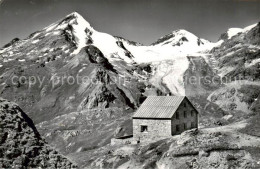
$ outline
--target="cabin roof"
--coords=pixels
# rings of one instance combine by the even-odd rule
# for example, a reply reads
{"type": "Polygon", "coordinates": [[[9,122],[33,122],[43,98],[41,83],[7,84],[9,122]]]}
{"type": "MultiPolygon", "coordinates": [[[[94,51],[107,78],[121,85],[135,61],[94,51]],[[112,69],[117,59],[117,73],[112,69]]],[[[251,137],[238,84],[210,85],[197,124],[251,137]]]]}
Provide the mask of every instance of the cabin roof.
{"type": "Polygon", "coordinates": [[[188,99],[184,96],[150,96],[146,98],[146,99],[133,116],[133,118],[143,118],[141,119],[150,118],[167,119],[172,118],[178,108],[184,99],[188,99]]]}

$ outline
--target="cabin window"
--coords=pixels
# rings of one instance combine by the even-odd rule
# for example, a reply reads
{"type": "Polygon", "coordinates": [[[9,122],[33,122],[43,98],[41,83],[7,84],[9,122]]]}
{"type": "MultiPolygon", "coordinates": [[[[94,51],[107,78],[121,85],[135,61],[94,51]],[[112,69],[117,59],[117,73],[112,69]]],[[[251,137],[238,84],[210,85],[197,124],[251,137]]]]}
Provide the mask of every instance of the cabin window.
{"type": "Polygon", "coordinates": [[[183,106],[186,107],[186,103],[184,103],[183,106]]]}
{"type": "Polygon", "coordinates": [[[179,119],[179,112],[176,112],[176,119],[179,119]]]}
{"type": "Polygon", "coordinates": [[[180,129],[179,125],[176,125],[176,131],[179,132],[180,130],[180,129]]]}
{"type": "Polygon", "coordinates": [[[192,109],[191,114],[192,117],[194,113],[192,109]]]}
{"type": "Polygon", "coordinates": [[[185,123],[183,125],[185,131],[187,129],[187,125],[185,123]]]}
{"type": "Polygon", "coordinates": [[[184,118],[188,117],[187,116],[186,111],[184,111],[184,118]]]}
{"type": "Polygon", "coordinates": [[[145,125],[141,125],[141,132],[147,132],[148,130],[148,126],[145,125]]]}

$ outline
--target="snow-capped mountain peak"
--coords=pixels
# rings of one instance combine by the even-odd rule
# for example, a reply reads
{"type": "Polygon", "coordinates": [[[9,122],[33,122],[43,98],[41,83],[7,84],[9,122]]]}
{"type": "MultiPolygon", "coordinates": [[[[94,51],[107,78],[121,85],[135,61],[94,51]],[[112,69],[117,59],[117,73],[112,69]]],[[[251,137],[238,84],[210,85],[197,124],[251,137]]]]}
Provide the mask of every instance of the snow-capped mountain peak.
{"type": "Polygon", "coordinates": [[[90,39],[85,36],[89,36],[94,30],[90,25],[81,15],[76,12],[73,12],[65,17],[65,19],[61,19],[63,20],[57,22],[46,28],[45,27],[46,32],[54,31],[57,30],[61,29],[65,29],[69,28],[71,32],[72,39],[75,40],[76,46],[77,44],[77,48],[73,53],[73,54],[77,54],[84,46],[86,46],[88,39],[90,39]]]}
{"type": "Polygon", "coordinates": [[[53,24],[34,34],[32,38],[32,43],[36,43],[40,40],[39,38],[39,34],[46,36],[44,37],[55,35],[61,35],[65,32],[68,37],[70,43],[74,44],[75,48],[71,54],[78,54],[82,48],[91,44],[95,46],[101,50],[104,55],[109,61],[122,60],[128,63],[139,62],[145,62],[158,61],[168,59],[174,59],[174,56],[177,56],[189,54],[193,54],[196,52],[211,48],[210,42],[206,40],[199,38],[193,34],[183,29],[176,30],[165,36],[164,36],[149,46],[144,46],[140,44],[137,46],[127,41],[121,40],[117,38],[106,33],[99,32],[93,29],[93,28],[81,15],[76,12],[73,12],[57,22],[53,24]]]}
{"type": "Polygon", "coordinates": [[[72,39],[74,40],[77,47],[72,54],[78,54],[82,48],[90,44],[92,44],[99,48],[103,53],[105,57],[112,61],[116,59],[122,59],[129,63],[134,61],[130,59],[130,58],[126,56],[126,51],[119,46],[118,46],[117,42],[118,40],[114,37],[108,34],[96,31],[91,26],[81,15],[76,12],[74,12],[64,17],[66,18],[62,20],[57,23],[47,27],[46,32],[59,29],[65,29],[69,28],[70,30],[72,39]]]}
{"type": "Polygon", "coordinates": [[[248,26],[244,28],[229,28],[228,31],[223,34],[222,34],[220,38],[223,39],[230,39],[234,36],[240,33],[245,33],[249,31],[255,27],[256,25],[257,27],[257,23],[255,24],[253,24],[248,26]]]}
{"type": "Polygon", "coordinates": [[[66,16],[68,17],[69,16],[73,16],[77,18],[84,18],[77,12],[73,12],[70,14],[66,16]]]}
{"type": "Polygon", "coordinates": [[[63,29],[67,27],[69,25],[74,26],[78,25],[79,27],[83,27],[87,28],[91,30],[93,30],[93,29],[90,25],[81,15],[76,12],[74,12],[68,15],[64,18],[60,20],[45,28],[43,29],[47,32],[55,30],[63,29]]]}
{"type": "Polygon", "coordinates": [[[228,39],[232,39],[230,38],[232,37],[239,33],[243,31],[243,29],[239,28],[230,28],[230,30],[229,28],[227,32],[228,38],[228,39]]]}
{"type": "Polygon", "coordinates": [[[167,45],[176,46],[180,46],[186,43],[193,43],[197,46],[203,45],[204,43],[208,43],[208,41],[204,40],[202,40],[193,34],[183,29],[179,29],[172,32],[171,33],[160,38],[155,42],[151,45],[158,45],[162,46],[167,45]]]}

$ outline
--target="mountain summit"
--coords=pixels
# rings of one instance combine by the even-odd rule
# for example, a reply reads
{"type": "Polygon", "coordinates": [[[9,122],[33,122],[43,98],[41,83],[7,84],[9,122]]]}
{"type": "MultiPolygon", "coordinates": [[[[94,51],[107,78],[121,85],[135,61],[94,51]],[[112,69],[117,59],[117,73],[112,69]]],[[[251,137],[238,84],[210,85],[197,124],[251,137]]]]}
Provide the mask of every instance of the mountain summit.
{"type": "MultiPolygon", "coordinates": [[[[197,47],[205,45],[211,42],[208,41],[203,39],[201,39],[199,38],[193,34],[185,30],[181,29],[174,31],[171,33],[158,39],[156,42],[152,43],[152,45],[159,45],[163,46],[165,45],[180,46],[184,46],[188,44],[189,44],[189,47],[197,47]]],[[[188,50],[187,48],[186,50],[188,50]]],[[[190,48],[189,50],[191,50],[190,48]]]]}
{"type": "Polygon", "coordinates": [[[66,30],[70,31],[70,37],[76,45],[77,47],[73,53],[76,54],[85,46],[87,45],[89,38],[86,37],[91,34],[92,34],[94,30],[90,25],[81,15],[76,12],[73,12],[65,17],[65,18],[51,25],[44,29],[45,31],[45,32],[49,33],[54,32],[58,30],[66,30]]]}

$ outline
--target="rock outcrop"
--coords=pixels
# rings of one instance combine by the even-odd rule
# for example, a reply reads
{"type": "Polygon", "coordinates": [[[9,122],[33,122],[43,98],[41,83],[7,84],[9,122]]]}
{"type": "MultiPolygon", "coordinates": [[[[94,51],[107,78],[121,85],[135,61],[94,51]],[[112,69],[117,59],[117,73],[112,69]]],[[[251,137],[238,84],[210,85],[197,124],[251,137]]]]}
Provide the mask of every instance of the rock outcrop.
{"type": "Polygon", "coordinates": [[[14,103],[8,101],[0,98],[0,153],[0,168],[65,168],[63,169],[77,168],[74,164],[62,155],[48,145],[46,143],[41,137],[33,123],[33,121],[21,110],[19,106],[14,103]]]}

